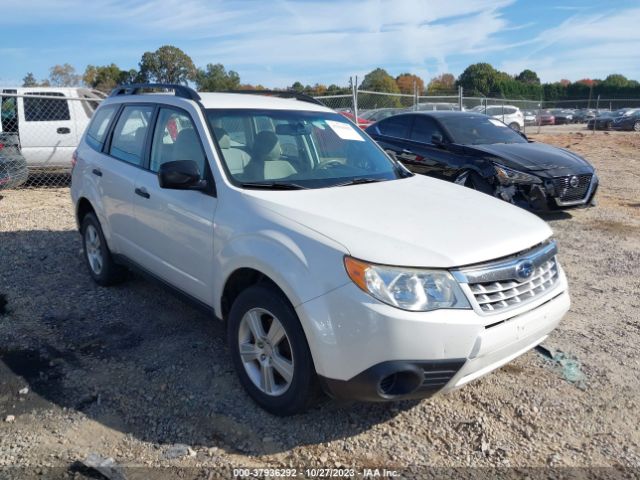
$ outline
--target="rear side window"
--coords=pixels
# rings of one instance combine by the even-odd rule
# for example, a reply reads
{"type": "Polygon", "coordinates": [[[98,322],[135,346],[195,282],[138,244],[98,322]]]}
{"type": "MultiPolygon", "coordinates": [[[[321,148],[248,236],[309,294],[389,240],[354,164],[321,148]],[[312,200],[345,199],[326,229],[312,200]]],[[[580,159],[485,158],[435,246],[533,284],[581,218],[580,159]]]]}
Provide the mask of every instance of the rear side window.
{"type": "Polygon", "coordinates": [[[24,99],[24,113],[26,122],[57,121],[63,121],[70,120],[70,114],[68,101],[64,99],[29,98],[29,95],[56,97],[65,97],[61,92],[28,92],[24,99]]]}
{"type": "Polygon", "coordinates": [[[432,118],[421,116],[416,116],[412,129],[411,136],[411,140],[412,140],[424,143],[432,143],[432,136],[436,133],[442,134],[436,123],[432,118]]]}
{"type": "Polygon", "coordinates": [[[382,135],[399,138],[407,138],[409,133],[409,128],[412,117],[407,115],[396,116],[390,117],[381,121],[376,124],[378,130],[382,135]]]}
{"type": "Polygon", "coordinates": [[[110,155],[116,158],[137,166],[142,166],[143,162],[143,155],[146,136],[149,129],[149,123],[154,108],[151,106],[145,106],[131,105],[124,107],[115,127],[111,144],[110,155]]]}
{"type": "Polygon", "coordinates": [[[101,151],[106,138],[108,127],[116,111],[117,105],[108,105],[98,110],[92,120],[87,130],[86,139],[86,143],[94,149],[94,150],[101,151]]]}

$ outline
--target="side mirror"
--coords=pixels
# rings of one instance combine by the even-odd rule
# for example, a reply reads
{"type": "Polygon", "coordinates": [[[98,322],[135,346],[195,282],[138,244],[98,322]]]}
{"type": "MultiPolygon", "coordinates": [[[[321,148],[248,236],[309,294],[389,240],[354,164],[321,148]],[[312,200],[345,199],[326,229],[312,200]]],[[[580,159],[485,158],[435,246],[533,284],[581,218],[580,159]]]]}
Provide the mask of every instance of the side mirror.
{"type": "Polygon", "coordinates": [[[192,160],[179,160],[164,163],[159,167],[158,176],[159,184],[161,188],[172,189],[201,189],[205,188],[207,184],[205,180],[201,180],[199,168],[196,162],[192,160]]]}
{"type": "Polygon", "coordinates": [[[441,133],[433,133],[431,139],[431,143],[432,143],[437,146],[440,146],[444,144],[444,139],[441,133]]]}

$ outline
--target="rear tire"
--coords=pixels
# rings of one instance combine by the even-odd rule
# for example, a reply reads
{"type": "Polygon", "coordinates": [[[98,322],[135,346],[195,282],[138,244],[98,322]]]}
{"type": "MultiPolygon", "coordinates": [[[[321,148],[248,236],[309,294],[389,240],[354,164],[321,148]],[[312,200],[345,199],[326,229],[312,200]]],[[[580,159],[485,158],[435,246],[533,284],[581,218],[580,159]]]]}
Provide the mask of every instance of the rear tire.
{"type": "Polygon", "coordinates": [[[248,288],[239,295],[231,307],[228,325],[228,342],[234,366],[241,383],[249,395],[260,407],[273,414],[280,416],[288,416],[303,412],[310,406],[317,395],[318,385],[316,374],[306,337],[294,309],[279,290],[267,284],[260,284],[248,288]]]}
{"type": "Polygon", "coordinates": [[[88,213],[83,217],[81,228],[84,256],[90,274],[94,281],[102,286],[107,286],[116,284],[121,282],[125,279],[126,271],[123,267],[115,263],[106,242],[102,229],[98,220],[94,213],[88,213]]]}
{"type": "Polygon", "coordinates": [[[520,125],[518,123],[514,122],[510,124],[509,123],[509,127],[516,131],[520,132],[520,125]]]}
{"type": "Polygon", "coordinates": [[[636,121],[633,126],[633,130],[637,132],[640,132],[640,121],[636,121]]]}

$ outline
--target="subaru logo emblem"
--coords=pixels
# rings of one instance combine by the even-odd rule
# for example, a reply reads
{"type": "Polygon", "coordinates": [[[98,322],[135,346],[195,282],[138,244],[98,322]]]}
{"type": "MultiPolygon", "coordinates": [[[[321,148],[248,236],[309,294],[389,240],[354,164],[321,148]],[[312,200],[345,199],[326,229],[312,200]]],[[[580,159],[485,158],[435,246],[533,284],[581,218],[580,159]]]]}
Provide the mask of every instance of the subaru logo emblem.
{"type": "Polygon", "coordinates": [[[534,266],[532,262],[528,260],[526,260],[517,264],[515,269],[515,273],[518,279],[523,280],[530,278],[534,270],[534,266]]]}
{"type": "Polygon", "coordinates": [[[573,188],[574,188],[578,187],[579,183],[579,180],[577,176],[572,176],[569,181],[569,185],[573,188]]]}

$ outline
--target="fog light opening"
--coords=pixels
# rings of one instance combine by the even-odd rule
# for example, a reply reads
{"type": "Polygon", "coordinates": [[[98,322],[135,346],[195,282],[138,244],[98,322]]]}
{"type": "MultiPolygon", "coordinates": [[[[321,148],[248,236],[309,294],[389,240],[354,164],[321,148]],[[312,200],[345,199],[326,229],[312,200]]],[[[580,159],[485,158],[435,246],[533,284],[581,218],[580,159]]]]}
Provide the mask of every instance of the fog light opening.
{"type": "Polygon", "coordinates": [[[410,394],[422,385],[423,378],[414,371],[399,371],[386,376],[379,381],[378,388],[380,395],[387,397],[392,397],[410,394]]]}

